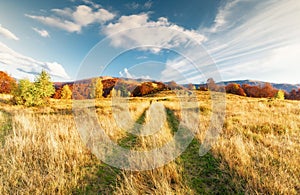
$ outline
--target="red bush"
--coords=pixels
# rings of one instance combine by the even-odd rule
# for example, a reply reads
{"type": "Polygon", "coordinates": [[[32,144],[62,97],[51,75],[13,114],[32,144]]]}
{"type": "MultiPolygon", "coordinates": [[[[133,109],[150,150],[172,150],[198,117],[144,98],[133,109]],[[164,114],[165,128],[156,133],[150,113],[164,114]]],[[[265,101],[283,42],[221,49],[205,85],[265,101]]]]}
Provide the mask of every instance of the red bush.
{"type": "Polygon", "coordinates": [[[261,88],[260,95],[262,97],[268,98],[269,97],[274,97],[276,94],[278,90],[274,88],[273,87],[270,83],[265,83],[265,85],[261,88]]]}
{"type": "Polygon", "coordinates": [[[57,99],[61,99],[61,95],[62,89],[65,85],[68,85],[71,91],[73,91],[73,84],[59,84],[61,83],[58,84],[55,86],[56,90],[55,88],[55,92],[52,97],[52,98],[57,99]]]}
{"type": "Polygon", "coordinates": [[[233,83],[228,84],[225,88],[227,94],[228,93],[239,95],[242,96],[246,96],[246,94],[239,84],[233,83]]]}
{"type": "Polygon", "coordinates": [[[162,91],[168,88],[166,85],[160,82],[145,82],[140,85],[136,87],[135,88],[132,92],[132,96],[136,97],[141,96],[142,96],[158,92],[158,91],[162,91]]]}
{"type": "Polygon", "coordinates": [[[289,94],[285,94],[285,98],[287,99],[294,100],[300,100],[300,88],[297,89],[299,90],[293,89],[289,94]]]}
{"type": "Polygon", "coordinates": [[[244,91],[248,97],[266,98],[270,98],[274,97],[278,90],[272,87],[272,85],[268,83],[265,84],[265,85],[261,87],[262,86],[253,86],[246,84],[242,85],[242,87],[244,91]]]}

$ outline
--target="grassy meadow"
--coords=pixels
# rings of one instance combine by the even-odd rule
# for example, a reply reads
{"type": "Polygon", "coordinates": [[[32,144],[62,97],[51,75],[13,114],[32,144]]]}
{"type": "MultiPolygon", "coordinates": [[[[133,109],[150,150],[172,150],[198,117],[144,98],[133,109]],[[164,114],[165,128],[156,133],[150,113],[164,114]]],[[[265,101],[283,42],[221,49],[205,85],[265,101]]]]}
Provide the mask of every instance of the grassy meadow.
{"type": "MultiPolygon", "coordinates": [[[[162,167],[147,171],[127,171],[112,167],[98,160],[84,144],[76,128],[72,111],[72,102],[67,100],[53,100],[45,107],[26,108],[22,106],[14,106],[9,104],[9,96],[0,95],[0,194],[168,194],[300,194],[300,101],[278,100],[259,98],[250,98],[226,94],[226,115],[222,130],[217,141],[206,155],[199,157],[199,148],[205,136],[205,132],[209,126],[212,112],[211,107],[211,97],[209,92],[196,91],[200,112],[200,124],[195,123],[196,134],[194,139],[182,155],[162,167]]],[[[161,146],[171,140],[181,118],[181,112],[175,95],[166,91],[157,94],[151,97],[129,98],[129,109],[134,120],[141,124],[148,120],[147,110],[152,102],[161,102],[165,107],[166,121],[163,125],[161,131],[151,136],[141,137],[130,134],[119,127],[114,120],[112,113],[111,102],[109,98],[96,101],[96,111],[98,115],[100,124],[112,140],[122,146],[138,150],[145,150],[161,146]]]]}

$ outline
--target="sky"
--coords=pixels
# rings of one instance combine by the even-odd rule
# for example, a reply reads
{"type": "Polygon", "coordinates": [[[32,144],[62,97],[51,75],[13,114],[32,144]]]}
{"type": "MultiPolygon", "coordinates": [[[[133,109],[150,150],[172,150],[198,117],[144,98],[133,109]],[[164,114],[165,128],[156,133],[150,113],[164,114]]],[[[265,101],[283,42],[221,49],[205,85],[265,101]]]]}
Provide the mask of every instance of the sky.
{"type": "Polygon", "coordinates": [[[239,80],[246,79],[280,83],[300,84],[300,27],[300,0],[184,0],[141,0],[137,1],[111,0],[55,0],[47,1],[29,0],[25,1],[13,0],[0,0],[0,71],[4,71],[18,79],[27,78],[31,80],[43,70],[47,71],[54,81],[69,81],[98,76],[105,76],[152,79],[162,81],[169,81],[173,80],[179,83],[203,83],[211,76],[217,81],[239,80]]]}

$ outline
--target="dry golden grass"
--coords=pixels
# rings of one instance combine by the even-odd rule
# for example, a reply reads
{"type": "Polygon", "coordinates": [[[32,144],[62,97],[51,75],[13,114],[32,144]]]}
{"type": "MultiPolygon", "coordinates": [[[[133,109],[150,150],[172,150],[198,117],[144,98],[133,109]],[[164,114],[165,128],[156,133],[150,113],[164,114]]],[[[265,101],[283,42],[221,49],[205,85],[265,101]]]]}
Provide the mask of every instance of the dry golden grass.
{"type": "Polygon", "coordinates": [[[227,101],[227,110],[226,121],[224,126],[224,130],[219,140],[213,149],[214,154],[221,158],[225,163],[229,165],[230,169],[238,175],[246,180],[246,190],[252,193],[275,194],[300,194],[300,131],[300,102],[294,101],[281,101],[262,99],[243,98],[230,95],[227,101]]]}
{"type": "MultiPolygon", "coordinates": [[[[211,102],[209,92],[197,92],[200,110],[200,125],[190,124],[197,132],[196,137],[199,143],[194,142],[182,156],[162,167],[152,170],[139,172],[135,171],[123,171],[104,164],[97,160],[81,140],[73,119],[71,102],[52,100],[49,106],[42,108],[25,108],[7,104],[7,97],[0,99],[0,140],[1,144],[0,153],[0,194],[68,194],[73,193],[82,194],[93,193],[106,194],[179,194],[220,193],[225,189],[224,193],[277,194],[300,194],[300,101],[282,101],[246,98],[227,94],[226,105],[226,118],[223,129],[216,143],[208,154],[203,157],[198,156],[198,146],[202,142],[210,122],[211,112],[211,102]]],[[[178,102],[172,93],[165,92],[149,98],[130,98],[129,107],[133,120],[142,123],[149,120],[146,111],[149,107],[151,100],[163,103],[168,110],[168,122],[163,123],[162,130],[155,135],[142,138],[130,135],[114,121],[111,105],[109,100],[96,101],[96,111],[101,125],[112,140],[123,146],[141,150],[149,149],[163,145],[173,137],[172,130],[178,125],[178,121],[182,116],[178,102]]]]}
{"type": "Polygon", "coordinates": [[[5,139],[5,145],[1,148],[0,169],[1,174],[0,179],[0,194],[40,194],[44,193],[49,194],[57,193],[58,194],[65,194],[76,188],[79,179],[83,176],[82,167],[90,160],[90,156],[81,141],[76,130],[70,116],[58,117],[54,115],[46,116],[41,115],[35,116],[31,114],[26,114],[24,111],[20,113],[14,113],[12,117],[12,131],[5,139]]]}

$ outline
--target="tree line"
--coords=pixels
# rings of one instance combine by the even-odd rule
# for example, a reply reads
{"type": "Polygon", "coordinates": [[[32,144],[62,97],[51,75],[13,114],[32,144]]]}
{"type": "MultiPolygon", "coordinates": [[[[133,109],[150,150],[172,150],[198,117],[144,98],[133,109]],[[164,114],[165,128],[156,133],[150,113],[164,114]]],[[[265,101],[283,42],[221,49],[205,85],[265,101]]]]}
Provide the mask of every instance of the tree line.
{"type": "Polygon", "coordinates": [[[39,75],[37,75],[33,83],[27,79],[18,80],[18,82],[6,73],[1,71],[0,72],[0,93],[9,94],[13,94],[12,102],[15,104],[29,106],[37,106],[46,104],[49,100],[49,98],[62,99],[98,99],[104,97],[104,98],[113,96],[134,97],[143,96],[166,90],[180,90],[184,89],[188,90],[213,91],[221,91],[232,94],[243,96],[258,98],[272,98],[281,99],[300,100],[300,89],[294,89],[289,93],[285,91],[276,89],[269,83],[259,86],[254,86],[246,84],[241,85],[236,83],[230,83],[225,86],[218,86],[212,78],[208,79],[206,84],[200,85],[197,89],[193,84],[189,84],[185,87],[179,85],[174,81],[167,83],[157,82],[151,81],[139,83],[130,82],[126,82],[116,78],[103,80],[100,78],[95,78],[67,84],[63,83],[54,85],[49,75],[46,71],[42,71],[39,75]]]}

